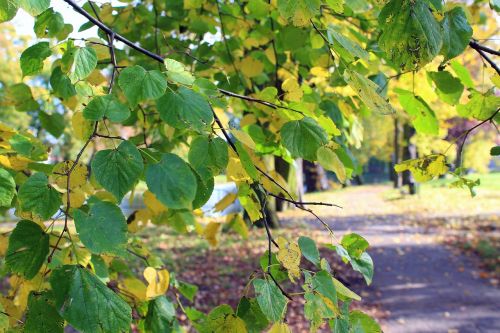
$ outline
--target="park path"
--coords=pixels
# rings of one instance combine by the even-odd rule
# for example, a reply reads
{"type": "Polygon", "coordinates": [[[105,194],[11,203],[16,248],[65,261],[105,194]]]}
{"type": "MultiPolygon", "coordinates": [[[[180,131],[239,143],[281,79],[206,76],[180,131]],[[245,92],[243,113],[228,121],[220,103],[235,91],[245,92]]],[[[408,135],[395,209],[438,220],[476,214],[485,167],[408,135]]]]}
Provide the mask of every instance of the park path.
{"type": "Polygon", "coordinates": [[[396,214],[386,209],[388,203],[382,199],[381,190],[376,188],[369,190],[360,188],[335,199],[344,203],[344,210],[328,218],[332,228],[341,235],[348,232],[356,232],[365,237],[371,243],[369,251],[375,264],[373,284],[362,291],[363,299],[369,303],[376,304],[387,314],[387,318],[381,320],[384,333],[496,333],[500,332],[500,289],[490,284],[479,276],[477,258],[467,256],[438,242],[439,233],[431,229],[426,229],[414,223],[407,223],[409,218],[416,220],[430,217],[412,215],[396,214]]]}

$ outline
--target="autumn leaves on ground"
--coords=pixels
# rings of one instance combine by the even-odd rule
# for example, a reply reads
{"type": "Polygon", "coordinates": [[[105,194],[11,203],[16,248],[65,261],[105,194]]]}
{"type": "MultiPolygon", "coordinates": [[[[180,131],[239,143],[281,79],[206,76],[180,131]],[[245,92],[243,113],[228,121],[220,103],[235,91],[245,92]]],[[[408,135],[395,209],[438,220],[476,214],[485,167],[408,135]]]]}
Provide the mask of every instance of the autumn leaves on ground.
{"type": "MultiPolygon", "coordinates": [[[[315,211],[330,224],[338,238],[349,232],[357,232],[368,239],[375,266],[374,280],[371,286],[366,286],[362,276],[343,263],[335,252],[324,247],[320,249],[321,256],[327,258],[338,279],[363,298],[363,302],[354,302],[353,307],[360,307],[380,320],[386,333],[401,332],[493,332],[500,324],[494,315],[500,296],[498,285],[500,272],[499,257],[499,175],[482,176],[483,185],[473,200],[466,191],[448,188],[441,180],[424,186],[416,197],[410,197],[386,185],[369,185],[307,195],[307,199],[334,202],[344,208],[321,207],[315,211]]],[[[231,230],[222,230],[217,248],[210,247],[206,240],[196,235],[188,236],[173,234],[170,228],[143,230],[140,237],[151,245],[155,252],[168,263],[170,272],[178,272],[182,280],[195,284],[199,289],[193,301],[181,297],[180,302],[186,307],[193,305],[199,310],[208,311],[218,304],[228,303],[235,309],[242,294],[253,292],[247,286],[255,271],[259,269],[259,259],[268,247],[264,229],[252,228],[246,240],[231,230]]],[[[284,228],[274,231],[274,237],[284,236],[289,239],[296,239],[300,235],[307,235],[320,244],[331,243],[328,233],[308,214],[295,210],[288,210],[280,215],[284,228]]],[[[308,324],[302,313],[303,306],[297,298],[289,304],[287,319],[294,332],[308,332],[308,324]]],[[[302,292],[301,280],[295,285],[284,285],[290,294],[302,292]]],[[[137,272],[140,276],[142,262],[138,262],[137,272]]]]}

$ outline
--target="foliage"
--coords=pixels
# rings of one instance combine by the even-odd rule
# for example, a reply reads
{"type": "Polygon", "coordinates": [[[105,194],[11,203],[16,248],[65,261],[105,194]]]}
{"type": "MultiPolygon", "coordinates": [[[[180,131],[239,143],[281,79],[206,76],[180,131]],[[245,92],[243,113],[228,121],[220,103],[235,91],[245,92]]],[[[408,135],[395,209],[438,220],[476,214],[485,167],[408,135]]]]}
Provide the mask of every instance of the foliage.
{"type": "MultiPolygon", "coordinates": [[[[39,39],[24,50],[19,58],[20,75],[12,82],[2,82],[0,94],[2,109],[29,116],[36,126],[29,128],[0,124],[0,205],[14,209],[20,220],[9,236],[9,247],[3,251],[10,273],[24,283],[21,290],[13,283],[9,298],[2,298],[1,330],[7,321],[13,330],[40,331],[40,327],[60,331],[65,323],[83,332],[127,332],[133,324],[138,331],[153,332],[179,331],[181,311],[199,332],[238,332],[255,331],[290,332],[285,320],[289,303],[302,296],[312,332],[327,323],[334,332],[381,332],[379,325],[367,315],[349,307],[361,298],[336,279],[328,261],[321,257],[312,238],[274,239],[266,217],[268,199],[280,196],[317,219],[331,237],[328,247],[371,283],[374,271],[368,243],[361,235],[347,234],[338,242],[331,229],[309,206],[329,203],[299,202],[276,171],[266,165],[264,156],[277,156],[291,164],[296,157],[320,163],[344,183],[360,169],[350,149],[359,148],[372,114],[406,118],[420,135],[438,136],[444,127],[439,110],[418,93],[420,84],[389,86],[393,79],[408,75],[425,77],[441,103],[449,106],[459,116],[480,121],[464,133],[464,139],[480,125],[497,122],[500,99],[492,86],[475,85],[465,67],[453,59],[467,51],[476,52],[494,69],[498,69],[487,53],[496,52],[470,39],[474,27],[485,22],[478,13],[486,5],[479,1],[469,7],[424,0],[358,1],[283,0],[271,1],[124,1],[122,5],[85,3],[82,8],[73,0],[64,1],[89,21],[78,29],[82,32],[97,24],[98,35],[81,41],[71,38],[74,27],[45,0],[0,1],[0,22],[11,20],[19,9],[35,17],[34,33],[39,39]],[[245,238],[249,229],[241,217],[231,215],[224,221],[208,220],[199,208],[211,197],[215,177],[223,173],[237,185],[238,193],[223,198],[215,207],[219,211],[238,198],[251,222],[260,222],[266,229],[268,248],[247,288],[253,288],[235,309],[224,303],[205,314],[180,301],[192,302],[197,288],[180,280],[160,258],[149,251],[134,234],[149,224],[167,225],[177,232],[195,232],[217,247],[220,232],[228,224],[245,238]],[[65,147],[78,140],[78,148],[58,164],[49,160],[51,142],[62,136],[65,147]],[[125,217],[118,204],[128,196],[131,201],[143,186],[145,207],[125,217]],[[142,277],[130,271],[125,263],[134,256],[143,260],[142,277]],[[292,296],[286,290],[288,282],[300,284],[304,292],[292,296]],[[302,256],[314,265],[313,271],[303,267],[302,256]],[[62,231],[54,229],[58,217],[64,218],[62,231]],[[26,323],[20,320],[26,311],[26,323]]],[[[423,182],[449,172],[445,152],[437,152],[397,165],[397,171],[410,170],[423,182]]],[[[471,188],[477,184],[462,177],[460,167],[453,172],[462,186],[471,188]]],[[[498,85],[498,72],[490,80],[498,85]]]]}

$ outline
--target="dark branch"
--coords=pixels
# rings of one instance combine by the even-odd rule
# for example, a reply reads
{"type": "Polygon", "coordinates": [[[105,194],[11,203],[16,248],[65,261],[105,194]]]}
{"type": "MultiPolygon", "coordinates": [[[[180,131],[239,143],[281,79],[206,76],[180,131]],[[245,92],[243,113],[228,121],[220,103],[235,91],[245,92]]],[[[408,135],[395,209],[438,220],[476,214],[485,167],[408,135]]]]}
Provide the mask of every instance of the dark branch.
{"type": "Polygon", "coordinates": [[[499,55],[500,53],[500,52],[490,49],[481,45],[474,41],[469,41],[469,46],[478,52],[481,57],[487,62],[488,62],[493,69],[500,75],[500,69],[496,63],[486,54],[486,52],[491,53],[495,55],[499,55]]]}

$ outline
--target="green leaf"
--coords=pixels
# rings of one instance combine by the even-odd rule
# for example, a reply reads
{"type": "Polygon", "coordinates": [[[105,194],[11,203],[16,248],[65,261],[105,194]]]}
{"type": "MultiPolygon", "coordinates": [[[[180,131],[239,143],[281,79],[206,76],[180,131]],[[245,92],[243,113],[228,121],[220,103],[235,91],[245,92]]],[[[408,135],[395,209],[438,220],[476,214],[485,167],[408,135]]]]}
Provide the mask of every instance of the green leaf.
{"type": "Polygon", "coordinates": [[[31,46],[22,52],[20,59],[20,63],[23,75],[24,76],[28,76],[32,75],[37,74],[43,69],[43,61],[52,54],[50,47],[48,42],[41,42],[31,46]]]}
{"type": "Polygon", "coordinates": [[[54,94],[64,100],[66,100],[76,95],[76,91],[75,87],[72,83],[70,78],[62,72],[60,65],[53,70],[50,79],[50,84],[53,90],[54,94]]]}
{"type": "Polygon", "coordinates": [[[91,165],[96,179],[106,190],[110,192],[116,197],[119,202],[123,197],[134,185],[143,171],[143,162],[142,157],[135,145],[128,141],[123,141],[116,149],[103,150],[98,152],[93,159],[91,165]]]}
{"type": "Polygon", "coordinates": [[[91,74],[94,69],[96,68],[97,64],[97,55],[95,50],[91,47],[84,47],[82,48],[78,48],[75,53],[74,58],[74,74],[76,79],[75,81],[84,79],[91,74]]]}
{"type": "Polygon", "coordinates": [[[372,281],[373,277],[374,270],[373,261],[369,254],[367,252],[363,252],[359,259],[353,258],[351,258],[351,265],[353,269],[361,273],[363,276],[367,284],[370,285],[372,281]]]}
{"type": "Polygon", "coordinates": [[[88,249],[97,254],[106,253],[111,253],[123,255],[127,241],[127,224],[122,212],[119,207],[109,202],[101,201],[97,199],[91,204],[88,214],[79,209],[75,211],[74,216],[76,229],[82,242],[88,249]]]}
{"type": "Polygon", "coordinates": [[[214,178],[212,173],[206,168],[201,167],[197,169],[197,170],[193,168],[193,173],[196,177],[197,181],[197,187],[196,196],[193,202],[193,210],[202,207],[210,198],[214,188],[214,178]]]}
{"type": "Polygon", "coordinates": [[[129,108],[125,105],[119,102],[117,98],[113,95],[109,94],[108,95],[98,96],[93,98],[84,109],[83,112],[84,117],[88,120],[97,121],[101,120],[105,117],[113,122],[121,122],[125,120],[130,117],[130,112],[129,108]]]}
{"type": "Polygon", "coordinates": [[[346,61],[351,62],[357,59],[357,58],[361,59],[368,60],[369,54],[358,44],[342,34],[333,26],[329,26],[328,29],[328,38],[334,51],[342,58],[346,61]]]}
{"type": "Polygon", "coordinates": [[[196,285],[181,281],[178,281],[179,285],[177,288],[181,294],[183,296],[192,302],[193,302],[195,296],[198,290],[198,288],[196,285]]]}
{"type": "Polygon", "coordinates": [[[340,14],[343,13],[344,9],[343,7],[344,3],[344,0],[325,0],[326,4],[335,12],[340,14]]]}
{"type": "Polygon", "coordinates": [[[354,71],[349,70],[345,70],[344,75],[344,79],[347,84],[351,87],[369,109],[373,111],[383,115],[390,114],[394,113],[394,110],[390,104],[378,93],[379,87],[376,83],[372,81],[360,74],[354,71]]]}
{"type": "Polygon", "coordinates": [[[175,209],[191,208],[193,200],[195,199],[197,187],[196,178],[188,164],[178,156],[170,153],[162,154],[162,160],[156,164],[148,166],[146,173],[146,182],[151,192],[165,205],[170,208],[175,209]]]}
{"type": "Polygon", "coordinates": [[[262,311],[256,299],[252,298],[242,297],[239,302],[236,315],[242,319],[245,322],[248,333],[259,333],[263,331],[269,324],[269,322],[265,315],[262,311]]]}
{"type": "MultiPolygon", "coordinates": [[[[56,12],[51,8],[49,8],[35,18],[34,32],[38,38],[45,38],[49,37],[51,38],[56,37],[60,40],[65,39],[67,36],[68,32],[65,31],[65,27],[64,20],[61,14],[56,12]]],[[[72,27],[71,25],[68,26],[72,27]]]]}
{"type": "Polygon", "coordinates": [[[321,146],[317,151],[317,159],[321,166],[327,170],[333,171],[336,175],[338,179],[341,183],[345,183],[347,179],[347,175],[345,167],[334,150],[327,146],[321,146]]]}
{"type": "Polygon", "coordinates": [[[404,70],[410,70],[422,67],[434,59],[441,49],[443,42],[440,25],[434,17],[429,7],[428,3],[424,0],[390,0],[381,11],[378,17],[379,24],[382,31],[378,42],[379,46],[387,55],[397,68],[404,70]]]}
{"type": "Polygon", "coordinates": [[[345,301],[349,299],[360,301],[361,297],[352,291],[348,288],[341,282],[337,279],[333,278],[334,285],[340,300],[345,301]]]}
{"type": "Polygon", "coordinates": [[[308,24],[310,19],[316,16],[319,12],[321,1],[319,0],[278,0],[278,8],[279,12],[283,17],[287,19],[291,19],[295,26],[304,26],[308,24]]]}
{"type": "Polygon", "coordinates": [[[351,233],[343,236],[341,241],[341,245],[346,249],[350,257],[355,258],[360,258],[363,252],[369,247],[369,243],[361,236],[355,233],[351,233]]]}
{"type": "Polygon", "coordinates": [[[444,55],[444,62],[461,54],[465,50],[468,45],[473,33],[473,29],[468,22],[464,10],[458,6],[445,13],[442,23],[443,30],[443,45],[440,54],[444,55]]]}
{"type": "Polygon", "coordinates": [[[415,128],[418,133],[426,134],[430,134],[437,135],[439,131],[439,124],[434,112],[428,105],[420,96],[416,96],[410,91],[399,89],[395,89],[395,91],[398,95],[399,102],[405,111],[410,115],[412,124],[415,128]]]}
{"type": "Polygon", "coordinates": [[[193,84],[195,80],[192,74],[186,70],[185,66],[181,63],[175,60],[171,59],[165,59],[164,61],[167,72],[167,76],[170,80],[180,84],[189,85],[193,84]]]}
{"type": "Polygon", "coordinates": [[[244,146],[240,141],[235,141],[234,143],[235,147],[242,165],[246,172],[253,180],[258,181],[259,177],[258,175],[258,171],[253,162],[248,152],[244,146]]]}
{"type": "Polygon", "coordinates": [[[490,155],[493,156],[499,156],[500,154],[500,146],[495,146],[490,149],[490,155]]]}
{"type": "Polygon", "coordinates": [[[36,276],[43,264],[49,252],[49,235],[45,233],[43,229],[36,223],[28,220],[21,220],[16,225],[9,238],[9,244],[6,255],[6,264],[14,272],[22,275],[29,280],[36,276]]]}
{"type": "Polygon", "coordinates": [[[60,137],[64,133],[65,125],[65,121],[64,116],[60,114],[55,112],[51,114],[47,114],[46,112],[40,111],[39,116],[42,127],[48,132],[56,138],[60,137]]]}
{"type": "Polygon", "coordinates": [[[168,300],[165,296],[161,296],[154,299],[149,302],[147,314],[146,313],[145,325],[147,332],[158,333],[166,333],[173,332],[173,326],[176,319],[176,312],[173,303],[168,300]]]}
{"type": "Polygon", "coordinates": [[[286,298],[279,289],[276,285],[274,281],[270,280],[256,279],[253,282],[254,289],[255,287],[256,298],[260,307],[262,311],[268,319],[272,322],[281,321],[286,312],[287,302],[286,298]]]}
{"type": "Polygon", "coordinates": [[[10,325],[9,323],[10,319],[8,315],[5,311],[4,307],[1,302],[0,305],[0,331],[3,332],[8,332],[10,325]]]}
{"type": "Polygon", "coordinates": [[[38,140],[28,134],[24,135],[16,133],[8,141],[11,145],[14,150],[21,155],[34,160],[45,160],[47,157],[47,150],[43,144],[38,140]]]}
{"type": "Polygon", "coordinates": [[[159,70],[146,71],[142,66],[135,66],[126,68],[121,72],[118,80],[118,84],[124,93],[131,106],[136,106],[139,102],[151,99],[156,99],[163,95],[167,87],[167,82],[163,74],[159,70]]]}
{"type": "Polygon", "coordinates": [[[381,329],[377,322],[371,317],[364,313],[358,310],[354,310],[349,313],[349,319],[352,332],[359,333],[382,333],[381,329]]]}
{"type": "Polygon", "coordinates": [[[0,207],[10,207],[13,199],[16,193],[16,185],[14,180],[11,174],[6,170],[0,167],[0,207]]]}
{"type": "Polygon", "coordinates": [[[301,236],[298,240],[298,244],[300,248],[301,252],[304,257],[315,265],[318,266],[320,262],[320,256],[319,252],[315,243],[311,238],[303,236],[301,236]]]}
{"type": "Polygon", "coordinates": [[[49,185],[47,176],[43,173],[35,173],[27,179],[25,183],[19,188],[18,194],[18,198],[20,202],[21,210],[31,212],[45,220],[48,219],[56,213],[62,203],[61,200],[61,195],[53,187],[49,185]]]}
{"type": "Polygon", "coordinates": [[[83,267],[71,265],[65,265],[53,271],[50,278],[50,283],[55,296],[56,307],[63,318],[76,329],[84,333],[110,333],[129,332],[131,321],[131,310],[130,306],[97,278],[83,267]]]}
{"type": "Polygon", "coordinates": [[[23,83],[19,83],[7,87],[6,91],[5,100],[6,104],[13,106],[18,111],[24,112],[27,111],[34,111],[39,108],[39,104],[34,100],[31,89],[29,86],[23,83]]]}
{"type": "Polygon", "coordinates": [[[199,132],[201,132],[211,124],[213,120],[213,115],[209,104],[203,96],[190,89],[184,87],[180,87],[177,92],[168,92],[157,101],[157,106],[161,119],[173,127],[180,129],[193,128],[199,132]]]}
{"type": "Polygon", "coordinates": [[[208,168],[213,175],[218,175],[225,169],[228,163],[228,144],[222,139],[217,137],[213,138],[205,136],[196,136],[191,142],[188,157],[189,162],[195,169],[208,168]]]}
{"type": "Polygon", "coordinates": [[[50,0],[17,0],[20,7],[30,14],[32,16],[36,16],[40,14],[50,7],[50,0]]]}
{"type": "Polygon", "coordinates": [[[205,319],[202,326],[199,329],[200,333],[237,333],[245,333],[247,332],[244,321],[240,318],[235,315],[233,310],[230,306],[226,304],[222,304],[212,309],[205,319]]]}
{"type": "Polygon", "coordinates": [[[436,92],[440,99],[446,103],[453,105],[457,104],[459,101],[464,89],[464,85],[460,81],[459,79],[452,76],[449,72],[445,71],[438,72],[427,72],[427,74],[435,84],[437,89],[436,92]]]}
{"type": "Polygon", "coordinates": [[[322,298],[319,294],[307,291],[304,295],[305,302],[304,307],[304,314],[305,318],[311,322],[311,332],[315,331],[320,327],[323,322],[323,318],[335,318],[335,313],[327,306],[322,298]]]}
{"type": "Polygon", "coordinates": [[[64,333],[64,321],[60,316],[55,307],[55,302],[53,294],[51,291],[44,291],[40,292],[31,292],[29,296],[28,301],[25,325],[24,326],[24,332],[29,333],[43,333],[47,332],[60,333],[64,333]]]}
{"type": "Polygon", "coordinates": [[[316,152],[320,146],[326,144],[328,139],[326,134],[322,128],[311,118],[305,117],[304,119],[300,120],[291,121],[284,124],[281,129],[281,136],[283,145],[287,148],[294,157],[301,157],[311,161],[316,161],[316,152]]]}
{"type": "Polygon", "coordinates": [[[0,0],[0,23],[1,23],[9,21],[14,18],[16,14],[18,9],[18,5],[17,0],[0,0]]]}
{"type": "Polygon", "coordinates": [[[468,88],[474,88],[474,83],[470,74],[466,67],[456,60],[451,60],[450,65],[457,76],[461,81],[464,86],[468,88]]]}
{"type": "Polygon", "coordinates": [[[462,117],[472,117],[478,120],[482,121],[487,119],[493,115],[500,106],[500,97],[495,95],[493,88],[484,94],[477,91],[472,91],[470,98],[468,103],[464,105],[458,105],[457,110],[458,114],[462,117]]]}
{"type": "MultiPolygon", "coordinates": [[[[333,280],[331,275],[327,271],[323,270],[318,272],[313,276],[312,281],[312,286],[314,290],[330,300],[332,306],[336,309],[338,308],[337,294],[333,280]]],[[[329,308],[332,310],[334,309],[329,308]]]]}

